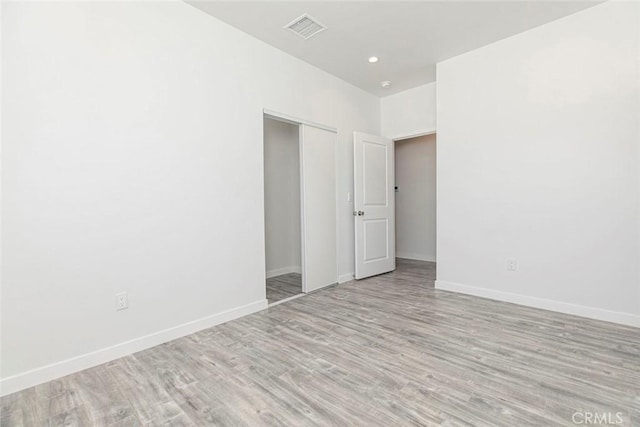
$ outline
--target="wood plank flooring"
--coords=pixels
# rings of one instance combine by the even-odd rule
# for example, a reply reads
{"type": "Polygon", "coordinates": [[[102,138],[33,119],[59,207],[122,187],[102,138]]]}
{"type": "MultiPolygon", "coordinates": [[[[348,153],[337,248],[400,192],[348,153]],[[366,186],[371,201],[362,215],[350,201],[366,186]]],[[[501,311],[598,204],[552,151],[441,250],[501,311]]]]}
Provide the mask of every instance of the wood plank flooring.
{"type": "Polygon", "coordinates": [[[301,274],[295,273],[291,273],[283,275],[277,276],[266,280],[266,296],[269,303],[270,304],[302,293],[302,281],[301,274]]]}
{"type": "Polygon", "coordinates": [[[104,425],[341,426],[445,425],[450,426],[573,426],[588,413],[607,414],[614,423],[618,412],[624,426],[640,426],[640,329],[633,328],[442,291],[433,289],[435,264],[398,260],[398,271],[369,279],[342,284],[276,306],[269,309],[1,399],[1,426],[75,425],[80,426],[104,425]]]}

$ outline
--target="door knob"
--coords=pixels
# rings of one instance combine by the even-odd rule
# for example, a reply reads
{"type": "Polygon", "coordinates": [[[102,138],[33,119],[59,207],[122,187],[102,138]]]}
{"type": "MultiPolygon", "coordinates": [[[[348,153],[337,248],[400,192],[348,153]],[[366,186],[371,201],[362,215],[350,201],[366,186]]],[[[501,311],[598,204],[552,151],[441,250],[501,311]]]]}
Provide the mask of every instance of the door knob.
{"type": "Polygon", "coordinates": [[[357,211],[357,215],[360,216],[364,216],[365,212],[364,214],[364,211],[357,211]]]}

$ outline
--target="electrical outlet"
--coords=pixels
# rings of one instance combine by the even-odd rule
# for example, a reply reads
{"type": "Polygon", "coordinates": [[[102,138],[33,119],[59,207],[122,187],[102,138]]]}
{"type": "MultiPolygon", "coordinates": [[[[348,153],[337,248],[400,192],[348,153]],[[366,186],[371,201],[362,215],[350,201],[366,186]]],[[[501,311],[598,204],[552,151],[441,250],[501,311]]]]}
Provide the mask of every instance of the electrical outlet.
{"type": "Polygon", "coordinates": [[[516,271],[517,267],[517,264],[516,259],[512,258],[508,258],[510,259],[507,259],[507,270],[510,271],[516,271]]]}
{"type": "Polygon", "coordinates": [[[126,292],[122,292],[117,294],[116,295],[116,310],[118,311],[128,309],[128,296],[126,292]]]}

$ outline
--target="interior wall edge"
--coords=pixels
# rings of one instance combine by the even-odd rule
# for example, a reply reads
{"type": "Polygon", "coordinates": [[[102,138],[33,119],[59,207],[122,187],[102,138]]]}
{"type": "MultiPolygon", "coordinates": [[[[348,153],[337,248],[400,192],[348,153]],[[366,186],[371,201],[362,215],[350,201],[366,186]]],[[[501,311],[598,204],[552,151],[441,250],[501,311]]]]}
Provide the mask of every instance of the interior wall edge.
{"type": "Polygon", "coordinates": [[[350,273],[339,275],[338,280],[338,284],[346,283],[355,279],[355,274],[354,272],[350,272],[350,273]]]}

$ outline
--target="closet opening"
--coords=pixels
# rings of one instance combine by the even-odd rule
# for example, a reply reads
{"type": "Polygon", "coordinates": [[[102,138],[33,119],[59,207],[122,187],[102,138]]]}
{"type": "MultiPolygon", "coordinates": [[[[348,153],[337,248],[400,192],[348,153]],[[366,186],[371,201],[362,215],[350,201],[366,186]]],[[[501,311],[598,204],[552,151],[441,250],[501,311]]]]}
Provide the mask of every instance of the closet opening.
{"type": "Polygon", "coordinates": [[[266,295],[269,305],[278,304],[337,283],[338,279],[337,260],[338,250],[336,172],[337,129],[325,125],[296,118],[285,114],[264,110],[263,122],[265,246],[266,295]]]}
{"type": "Polygon", "coordinates": [[[265,226],[266,297],[270,305],[287,300],[302,294],[301,223],[301,181],[299,125],[264,117],[264,204],[265,226]]]}

